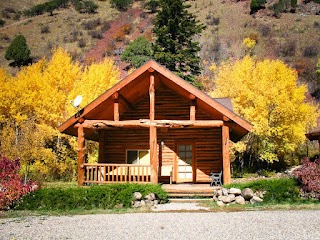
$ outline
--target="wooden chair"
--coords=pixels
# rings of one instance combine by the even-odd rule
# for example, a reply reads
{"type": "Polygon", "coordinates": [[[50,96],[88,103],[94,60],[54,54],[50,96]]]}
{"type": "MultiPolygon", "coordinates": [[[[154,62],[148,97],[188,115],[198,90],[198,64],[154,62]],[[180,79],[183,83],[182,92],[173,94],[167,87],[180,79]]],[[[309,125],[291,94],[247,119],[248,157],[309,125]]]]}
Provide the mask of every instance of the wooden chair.
{"type": "Polygon", "coordinates": [[[216,173],[212,172],[210,173],[211,183],[210,185],[211,187],[215,185],[216,186],[221,186],[222,184],[222,171],[218,172],[220,173],[216,173]]]}

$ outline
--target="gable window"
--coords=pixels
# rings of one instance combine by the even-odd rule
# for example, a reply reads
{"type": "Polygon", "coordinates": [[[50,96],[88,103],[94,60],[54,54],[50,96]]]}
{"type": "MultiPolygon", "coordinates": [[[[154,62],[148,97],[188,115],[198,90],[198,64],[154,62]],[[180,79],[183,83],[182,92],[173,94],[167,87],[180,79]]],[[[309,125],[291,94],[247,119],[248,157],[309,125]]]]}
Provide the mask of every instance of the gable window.
{"type": "Polygon", "coordinates": [[[149,150],[131,149],[129,150],[127,150],[126,154],[127,164],[135,164],[146,165],[150,165],[150,157],[149,150]]]}

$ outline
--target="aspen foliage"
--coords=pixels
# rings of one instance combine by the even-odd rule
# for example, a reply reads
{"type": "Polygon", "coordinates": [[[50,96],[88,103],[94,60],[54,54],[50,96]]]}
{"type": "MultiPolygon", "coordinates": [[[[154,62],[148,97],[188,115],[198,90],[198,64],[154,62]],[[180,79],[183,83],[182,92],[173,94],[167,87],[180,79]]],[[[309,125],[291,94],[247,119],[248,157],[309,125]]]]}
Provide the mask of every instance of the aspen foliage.
{"type": "Polygon", "coordinates": [[[120,73],[115,67],[113,61],[107,59],[99,64],[95,64],[85,67],[81,66],[78,62],[72,60],[71,56],[63,49],[58,48],[53,51],[52,58],[49,60],[43,59],[29,66],[24,67],[14,76],[8,75],[4,69],[0,69],[0,154],[3,154],[12,159],[21,158],[22,168],[23,171],[30,168],[31,173],[38,173],[48,179],[58,178],[63,179],[70,179],[76,175],[76,148],[75,140],[59,133],[57,127],[72,114],[76,113],[76,109],[71,109],[70,101],[75,95],[80,94],[84,96],[84,104],[87,104],[118,81],[120,73]]]}
{"type": "Polygon", "coordinates": [[[305,133],[315,125],[318,112],[317,105],[306,102],[306,95],[307,89],[306,85],[297,83],[298,76],[296,71],[279,60],[270,60],[256,61],[253,57],[247,56],[242,59],[234,62],[230,61],[223,64],[219,67],[215,73],[214,81],[216,85],[216,89],[210,95],[214,97],[227,97],[231,98],[235,112],[246,119],[254,125],[253,130],[245,140],[247,145],[246,150],[250,155],[260,160],[271,162],[276,161],[285,161],[285,158],[295,151],[298,146],[305,141],[305,133]]]}

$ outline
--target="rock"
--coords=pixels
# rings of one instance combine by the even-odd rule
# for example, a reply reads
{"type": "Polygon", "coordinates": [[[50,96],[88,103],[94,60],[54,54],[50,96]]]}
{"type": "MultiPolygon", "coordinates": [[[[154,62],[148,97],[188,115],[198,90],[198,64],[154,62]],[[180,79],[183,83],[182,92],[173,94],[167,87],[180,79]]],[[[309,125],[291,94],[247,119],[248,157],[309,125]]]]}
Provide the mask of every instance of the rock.
{"type": "Polygon", "coordinates": [[[148,200],[152,201],[156,199],[156,197],[155,193],[152,193],[147,195],[143,198],[146,200],[148,200]]]}
{"type": "Polygon", "coordinates": [[[260,198],[256,196],[254,196],[250,199],[250,203],[253,204],[261,202],[263,202],[263,199],[260,198]]]}
{"type": "Polygon", "coordinates": [[[226,205],[222,202],[222,201],[218,201],[217,204],[217,206],[222,207],[226,205]]]}
{"type": "Polygon", "coordinates": [[[218,197],[215,195],[213,195],[213,201],[218,201],[218,197]]]}
{"type": "Polygon", "coordinates": [[[229,194],[228,196],[224,196],[222,200],[224,203],[230,203],[234,201],[235,199],[235,195],[233,194],[229,194]]]}
{"type": "Polygon", "coordinates": [[[222,189],[218,189],[220,190],[216,190],[217,197],[218,196],[222,196],[222,189]]]}
{"type": "Polygon", "coordinates": [[[123,204],[116,204],[115,207],[116,209],[120,209],[123,208],[123,204]]]}
{"type": "Polygon", "coordinates": [[[229,194],[233,194],[237,196],[237,195],[241,195],[241,190],[237,188],[230,188],[229,190],[229,194]]]}
{"type": "Polygon", "coordinates": [[[245,203],[245,199],[241,196],[236,196],[235,199],[235,203],[242,205],[246,204],[245,203]]]}
{"type": "Polygon", "coordinates": [[[141,206],[145,206],[146,204],[147,203],[143,200],[140,201],[141,206]]]}
{"type": "Polygon", "coordinates": [[[159,203],[159,201],[158,200],[154,200],[153,203],[153,205],[158,205],[159,203]]]}
{"type": "Polygon", "coordinates": [[[141,200],[142,198],[142,194],[139,192],[134,192],[133,196],[134,200],[141,200]]]}
{"type": "Polygon", "coordinates": [[[228,190],[224,188],[222,188],[222,194],[223,196],[227,196],[228,194],[228,190]]]}
{"type": "Polygon", "coordinates": [[[254,195],[262,199],[264,198],[265,191],[256,191],[254,195]]]}
{"type": "Polygon", "coordinates": [[[142,206],[140,201],[134,201],[133,206],[134,208],[138,208],[142,206]]]}
{"type": "Polygon", "coordinates": [[[218,201],[222,201],[225,197],[226,196],[218,196],[217,200],[218,198],[218,201]]]}
{"type": "Polygon", "coordinates": [[[245,200],[250,200],[253,196],[253,192],[250,188],[246,188],[242,190],[242,195],[245,200]]]}

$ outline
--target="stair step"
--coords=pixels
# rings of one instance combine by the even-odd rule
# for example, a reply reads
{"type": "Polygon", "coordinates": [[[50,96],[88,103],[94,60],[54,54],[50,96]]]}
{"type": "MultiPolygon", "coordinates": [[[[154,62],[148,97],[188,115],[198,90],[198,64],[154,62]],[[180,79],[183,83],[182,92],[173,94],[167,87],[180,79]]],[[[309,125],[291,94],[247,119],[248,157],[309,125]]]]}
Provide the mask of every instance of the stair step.
{"type": "Polygon", "coordinates": [[[199,202],[211,200],[211,198],[169,198],[169,200],[168,198],[169,202],[175,202],[188,203],[199,202]]]}
{"type": "Polygon", "coordinates": [[[171,197],[193,197],[198,196],[209,197],[213,197],[213,193],[168,193],[168,196],[171,197]]]}

